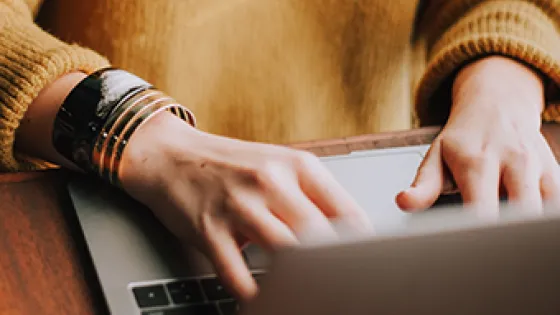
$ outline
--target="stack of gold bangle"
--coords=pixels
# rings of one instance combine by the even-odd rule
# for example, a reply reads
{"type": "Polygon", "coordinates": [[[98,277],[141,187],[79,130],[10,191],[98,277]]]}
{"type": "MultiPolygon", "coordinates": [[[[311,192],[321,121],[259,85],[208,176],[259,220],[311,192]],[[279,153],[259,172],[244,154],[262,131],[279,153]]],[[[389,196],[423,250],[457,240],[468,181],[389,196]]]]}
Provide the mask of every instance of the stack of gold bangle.
{"type": "Polygon", "coordinates": [[[123,152],[131,136],[138,127],[156,114],[165,111],[170,112],[194,126],[196,125],[194,116],[188,109],[181,105],[170,97],[159,91],[154,89],[147,89],[127,99],[110,115],[94,145],[92,157],[92,161],[100,177],[105,179],[113,185],[120,186],[118,173],[123,152]]]}

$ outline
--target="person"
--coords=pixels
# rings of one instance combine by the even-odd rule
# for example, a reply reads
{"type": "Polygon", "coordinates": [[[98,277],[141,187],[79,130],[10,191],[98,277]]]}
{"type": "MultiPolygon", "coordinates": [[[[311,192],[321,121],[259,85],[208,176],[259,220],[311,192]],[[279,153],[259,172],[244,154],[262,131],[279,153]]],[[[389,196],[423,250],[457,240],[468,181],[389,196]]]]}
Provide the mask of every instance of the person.
{"type": "Polygon", "coordinates": [[[345,219],[366,230],[371,227],[363,211],[313,155],[283,146],[293,142],[347,136],[430,125],[444,126],[423,162],[411,187],[397,196],[398,205],[409,212],[431,207],[448,179],[453,179],[466,202],[497,211],[499,195],[539,208],[543,201],[560,199],[560,178],[556,161],[540,131],[541,122],[559,120],[556,89],[560,81],[560,3],[555,0],[408,0],[400,1],[366,0],[348,1],[290,0],[229,1],[113,0],[0,0],[0,168],[7,172],[45,169],[60,166],[102,177],[149,207],[178,238],[197,246],[211,259],[224,283],[241,299],[250,299],[258,292],[240,254],[240,247],[250,241],[269,249],[298,245],[298,233],[311,226],[328,227],[330,218],[345,219]]]}

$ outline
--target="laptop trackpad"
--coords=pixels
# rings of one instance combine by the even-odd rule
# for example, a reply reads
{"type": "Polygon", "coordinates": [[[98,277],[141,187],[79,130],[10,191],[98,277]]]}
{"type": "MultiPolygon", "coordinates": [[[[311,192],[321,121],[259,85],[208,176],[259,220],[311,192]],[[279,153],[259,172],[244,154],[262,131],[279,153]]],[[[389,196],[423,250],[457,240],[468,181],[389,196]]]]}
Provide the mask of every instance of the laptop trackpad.
{"type": "Polygon", "coordinates": [[[374,224],[376,230],[401,226],[406,223],[409,215],[401,211],[395,203],[395,197],[400,191],[409,187],[423,158],[424,151],[428,148],[423,146],[388,150],[377,150],[361,152],[349,155],[324,158],[323,161],[335,177],[368,213],[374,224]]]}

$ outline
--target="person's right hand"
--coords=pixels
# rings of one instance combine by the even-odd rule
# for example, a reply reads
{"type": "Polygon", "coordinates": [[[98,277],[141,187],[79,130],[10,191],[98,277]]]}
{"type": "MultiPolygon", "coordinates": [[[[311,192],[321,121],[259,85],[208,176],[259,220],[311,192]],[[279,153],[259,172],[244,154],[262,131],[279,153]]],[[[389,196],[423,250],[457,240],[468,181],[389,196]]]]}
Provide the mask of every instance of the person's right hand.
{"type": "Polygon", "coordinates": [[[181,240],[196,246],[212,261],[218,274],[226,286],[241,299],[249,299],[257,293],[257,287],[241,255],[241,248],[248,240],[268,249],[298,244],[297,234],[311,227],[330,229],[329,219],[334,218],[354,222],[359,228],[371,229],[367,216],[314,155],[280,146],[235,140],[198,131],[170,114],[160,114],[139,128],[132,137],[123,155],[120,176],[123,187],[131,196],[148,206],[164,224],[181,240]]]}

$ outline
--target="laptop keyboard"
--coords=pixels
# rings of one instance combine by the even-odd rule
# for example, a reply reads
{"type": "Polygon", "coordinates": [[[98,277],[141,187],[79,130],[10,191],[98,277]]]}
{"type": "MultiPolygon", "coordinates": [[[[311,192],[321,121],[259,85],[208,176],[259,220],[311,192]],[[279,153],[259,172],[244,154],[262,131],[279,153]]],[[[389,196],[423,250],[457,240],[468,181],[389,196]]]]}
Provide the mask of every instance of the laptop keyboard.
{"type": "MultiPolygon", "coordinates": [[[[184,279],[158,283],[142,284],[136,284],[132,286],[132,292],[138,307],[142,310],[141,315],[233,315],[238,312],[239,306],[237,302],[224,288],[217,277],[204,277],[206,278],[184,279]]],[[[257,284],[264,274],[263,272],[254,272],[253,276],[257,284]]]]}

